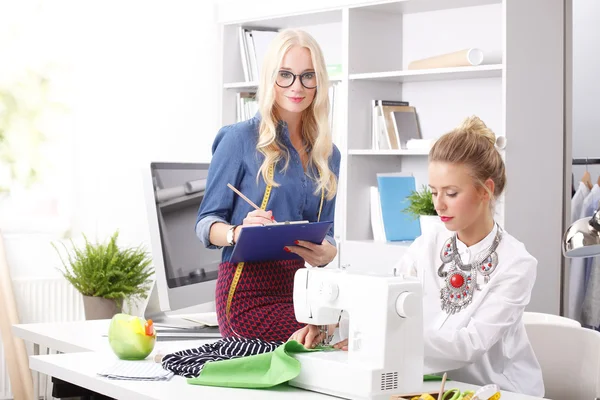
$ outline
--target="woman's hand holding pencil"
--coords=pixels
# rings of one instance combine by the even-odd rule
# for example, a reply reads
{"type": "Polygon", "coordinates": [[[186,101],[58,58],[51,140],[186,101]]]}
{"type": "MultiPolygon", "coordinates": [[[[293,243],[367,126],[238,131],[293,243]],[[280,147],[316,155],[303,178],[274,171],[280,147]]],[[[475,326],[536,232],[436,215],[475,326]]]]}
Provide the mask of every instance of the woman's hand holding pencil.
{"type": "Polygon", "coordinates": [[[267,211],[263,210],[259,207],[253,202],[244,195],[232,185],[228,183],[227,186],[233,191],[237,194],[255,209],[247,214],[242,223],[242,224],[235,229],[234,234],[235,242],[237,242],[239,236],[240,230],[239,228],[243,228],[245,226],[262,226],[276,222],[271,210],[267,211]]]}

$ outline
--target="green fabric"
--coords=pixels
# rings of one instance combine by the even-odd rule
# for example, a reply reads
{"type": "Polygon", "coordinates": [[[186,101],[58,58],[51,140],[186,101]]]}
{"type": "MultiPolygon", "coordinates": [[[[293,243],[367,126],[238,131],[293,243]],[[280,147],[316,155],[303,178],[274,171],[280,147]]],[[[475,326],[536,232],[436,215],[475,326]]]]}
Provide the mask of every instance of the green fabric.
{"type": "Polygon", "coordinates": [[[273,352],[271,352],[233,359],[206,363],[198,377],[187,379],[188,383],[197,385],[242,388],[269,388],[288,381],[298,376],[300,372],[300,362],[291,355],[296,353],[333,350],[326,346],[313,349],[307,349],[301,344],[293,339],[276,348],[273,352]]]}
{"type": "MultiPolygon", "coordinates": [[[[442,380],[442,376],[434,375],[424,375],[423,380],[424,381],[440,381],[442,380]]],[[[450,379],[447,379],[447,381],[450,381],[450,379]]]]}
{"type": "MultiPolygon", "coordinates": [[[[188,383],[196,385],[238,388],[270,388],[289,381],[293,379],[299,375],[301,366],[299,361],[294,358],[292,354],[319,351],[337,351],[330,346],[319,346],[314,349],[306,349],[301,343],[291,339],[271,352],[228,360],[207,362],[198,377],[186,379],[188,383]]],[[[441,380],[441,377],[434,375],[424,375],[424,381],[441,380]]]]}

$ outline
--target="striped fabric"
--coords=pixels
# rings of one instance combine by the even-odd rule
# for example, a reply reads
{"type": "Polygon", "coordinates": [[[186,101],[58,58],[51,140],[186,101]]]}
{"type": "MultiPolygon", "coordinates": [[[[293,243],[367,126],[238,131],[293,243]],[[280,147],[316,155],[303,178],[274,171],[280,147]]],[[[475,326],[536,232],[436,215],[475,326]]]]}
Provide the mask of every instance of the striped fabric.
{"type": "Polygon", "coordinates": [[[163,357],[162,362],[162,367],[176,374],[188,378],[197,377],[200,373],[206,362],[217,361],[232,359],[274,351],[274,350],[284,342],[268,342],[258,339],[251,339],[228,337],[213,343],[207,344],[197,348],[184,350],[169,354],[163,357]]]}

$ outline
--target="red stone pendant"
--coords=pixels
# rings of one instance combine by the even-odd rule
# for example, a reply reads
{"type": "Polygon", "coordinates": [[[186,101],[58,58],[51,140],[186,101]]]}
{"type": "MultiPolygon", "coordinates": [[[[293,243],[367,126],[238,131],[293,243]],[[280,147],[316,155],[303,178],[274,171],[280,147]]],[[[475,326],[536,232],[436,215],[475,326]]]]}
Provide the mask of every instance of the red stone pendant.
{"type": "Polygon", "coordinates": [[[472,300],[474,288],[472,284],[473,280],[476,275],[476,270],[470,272],[470,273],[462,271],[454,266],[453,265],[453,270],[449,272],[445,279],[446,284],[441,290],[440,297],[442,305],[442,309],[448,313],[453,314],[460,311],[469,305],[472,300]]]}
{"type": "Polygon", "coordinates": [[[459,288],[463,286],[464,282],[464,277],[460,274],[456,273],[451,275],[450,282],[451,286],[455,288],[459,288]]]}

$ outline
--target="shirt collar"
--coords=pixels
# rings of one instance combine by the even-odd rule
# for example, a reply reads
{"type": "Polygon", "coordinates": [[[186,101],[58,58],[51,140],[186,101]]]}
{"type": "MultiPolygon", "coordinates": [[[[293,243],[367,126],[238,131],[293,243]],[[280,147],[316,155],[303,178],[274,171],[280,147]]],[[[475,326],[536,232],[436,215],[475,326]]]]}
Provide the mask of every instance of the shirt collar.
{"type": "Polygon", "coordinates": [[[498,226],[495,222],[492,230],[488,234],[488,235],[479,242],[471,246],[468,246],[462,242],[457,238],[456,243],[457,249],[459,253],[464,253],[468,249],[471,254],[476,254],[484,250],[489,247],[492,243],[495,237],[498,230],[498,226]]]}
{"type": "MultiPolygon", "coordinates": [[[[277,124],[277,127],[280,129],[286,128],[284,133],[288,132],[287,131],[287,123],[284,121],[283,120],[279,120],[277,124]]],[[[257,111],[254,116],[253,119],[260,123],[262,117],[259,111],[257,111]]]]}

